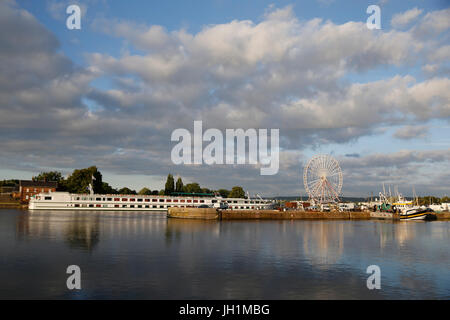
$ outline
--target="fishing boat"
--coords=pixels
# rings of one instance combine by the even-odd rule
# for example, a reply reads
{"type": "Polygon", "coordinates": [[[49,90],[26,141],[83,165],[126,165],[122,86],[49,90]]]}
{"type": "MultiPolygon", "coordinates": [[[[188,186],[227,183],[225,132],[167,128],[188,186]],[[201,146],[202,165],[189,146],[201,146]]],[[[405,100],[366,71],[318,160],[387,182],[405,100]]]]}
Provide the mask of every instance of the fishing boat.
{"type": "Polygon", "coordinates": [[[428,221],[432,220],[436,220],[436,216],[433,210],[429,208],[413,208],[400,213],[399,216],[400,221],[417,220],[428,220],[428,221]]]}
{"type": "Polygon", "coordinates": [[[381,204],[376,206],[374,212],[371,212],[370,216],[374,218],[385,219],[398,219],[401,221],[424,220],[436,220],[437,218],[434,211],[431,209],[423,206],[419,206],[417,200],[414,202],[403,197],[401,193],[396,190],[396,197],[391,197],[389,188],[389,196],[387,195],[383,183],[383,193],[379,192],[381,204]]]}

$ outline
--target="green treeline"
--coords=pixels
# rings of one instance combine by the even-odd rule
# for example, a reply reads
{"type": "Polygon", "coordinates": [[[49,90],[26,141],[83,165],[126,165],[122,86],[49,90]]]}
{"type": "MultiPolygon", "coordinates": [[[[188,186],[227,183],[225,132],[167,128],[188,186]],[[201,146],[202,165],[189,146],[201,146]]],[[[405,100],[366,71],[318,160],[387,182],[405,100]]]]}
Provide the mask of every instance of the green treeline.
{"type": "Polygon", "coordinates": [[[440,198],[432,196],[426,196],[422,197],[418,197],[418,204],[421,205],[440,204],[445,203],[449,203],[450,201],[450,197],[447,196],[440,198]]]}
{"type": "Polygon", "coordinates": [[[214,190],[202,187],[197,182],[184,184],[181,177],[177,178],[176,183],[172,174],[168,175],[165,185],[164,190],[155,190],[145,187],[138,191],[125,187],[118,189],[111,187],[107,182],[103,182],[101,173],[95,165],[84,169],[77,169],[65,179],[61,173],[56,171],[42,172],[38,175],[32,178],[33,181],[54,181],[58,182],[58,191],[66,191],[72,193],[87,193],[89,184],[92,183],[94,192],[100,194],[112,194],[167,195],[182,193],[209,193],[207,194],[218,193],[223,197],[236,198],[245,198],[245,192],[241,186],[235,186],[230,190],[224,189],[214,190]]]}

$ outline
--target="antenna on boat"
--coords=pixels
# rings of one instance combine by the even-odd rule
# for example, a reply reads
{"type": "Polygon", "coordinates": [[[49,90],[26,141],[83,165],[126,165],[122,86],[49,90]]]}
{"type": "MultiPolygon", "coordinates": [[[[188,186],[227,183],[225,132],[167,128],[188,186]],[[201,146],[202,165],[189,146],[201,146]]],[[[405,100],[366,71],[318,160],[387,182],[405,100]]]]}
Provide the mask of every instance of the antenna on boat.
{"type": "Polygon", "coordinates": [[[91,177],[91,184],[90,182],[88,187],[89,189],[90,195],[93,195],[94,193],[93,186],[94,180],[96,180],[94,176],[93,174],[91,177]]]}
{"type": "Polygon", "coordinates": [[[418,200],[415,189],[415,188],[414,184],[412,188],[413,194],[413,200],[416,204],[417,206],[418,204],[418,200]]]}

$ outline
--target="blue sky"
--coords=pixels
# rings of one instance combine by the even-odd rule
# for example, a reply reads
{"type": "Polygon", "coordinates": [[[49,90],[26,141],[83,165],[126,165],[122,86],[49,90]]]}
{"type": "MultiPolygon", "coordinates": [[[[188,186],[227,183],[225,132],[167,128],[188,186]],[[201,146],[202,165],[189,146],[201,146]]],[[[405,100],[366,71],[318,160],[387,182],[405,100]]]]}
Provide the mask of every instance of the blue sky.
{"type": "Polygon", "coordinates": [[[414,184],[419,193],[448,194],[450,142],[448,79],[450,67],[448,26],[449,6],[447,1],[338,1],[328,0],[306,1],[210,1],[115,1],[97,0],[75,1],[8,1],[0,18],[6,32],[0,35],[6,52],[0,56],[10,67],[0,84],[0,98],[5,101],[2,127],[6,152],[0,158],[0,174],[5,178],[28,178],[43,170],[57,168],[66,174],[76,168],[96,164],[103,173],[105,180],[116,186],[162,188],[165,177],[169,171],[212,188],[242,185],[246,189],[266,195],[277,194],[297,195],[305,192],[300,177],[303,164],[316,153],[330,153],[339,160],[344,171],[345,195],[364,195],[369,191],[378,191],[381,182],[404,185],[406,194],[414,184]],[[233,128],[280,128],[282,153],[280,175],[262,178],[255,169],[248,166],[237,169],[213,167],[173,166],[167,159],[170,152],[170,132],[201,118],[208,127],[233,128]],[[67,30],[65,23],[67,5],[76,3],[82,8],[82,30],[67,30]],[[367,7],[373,4],[381,6],[381,30],[368,31],[365,27],[367,7]],[[30,28],[34,29],[33,41],[16,42],[12,39],[33,35],[30,28]],[[16,86],[6,85],[9,74],[15,75],[16,86]]]}

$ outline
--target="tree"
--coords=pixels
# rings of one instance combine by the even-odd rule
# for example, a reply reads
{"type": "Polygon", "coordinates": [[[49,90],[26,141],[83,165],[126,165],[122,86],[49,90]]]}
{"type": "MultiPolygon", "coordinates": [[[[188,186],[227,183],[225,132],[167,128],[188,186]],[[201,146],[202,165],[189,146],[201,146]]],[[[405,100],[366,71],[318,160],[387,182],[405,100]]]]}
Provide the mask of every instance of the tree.
{"type": "Polygon", "coordinates": [[[47,172],[42,172],[38,175],[33,177],[32,178],[33,181],[37,181],[58,182],[58,183],[62,181],[63,179],[62,175],[60,172],[56,171],[51,171],[47,172]]]}
{"type": "Polygon", "coordinates": [[[107,194],[117,194],[118,192],[115,188],[111,187],[108,183],[104,182],[102,182],[102,192],[100,193],[107,194]]]}
{"type": "Polygon", "coordinates": [[[234,186],[231,191],[229,195],[227,196],[230,198],[245,198],[245,193],[242,187],[238,186],[234,186]]]}
{"type": "Polygon", "coordinates": [[[149,189],[145,187],[141,189],[138,193],[140,195],[151,195],[152,193],[153,192],[149,189]]]}
{"type": "Polygon", "coordinates": [[[183,191],[187,193],[200,193],[203,191],[198,183],[191,183],[184,186],[184,190],[183,191]]]}
{"type": "Polygon", "coordinates": [[[118,190],[119,195],[120,194],[129,195],[136,195],[136,191],[134,190],[132,190],[126,187],[124,187],[118,190]]]}
{"type": "Polygon", "coordinates": [[[77,169],[73,171],[72,175],[68,177],[68,179],[64,182],[64,186],[68,192],[75,193],[86,193],[88,189],[89,184],[93,182],[93,188],[95,193],[101,193],[103,185],[102,178],[102,174],[98,170],[96,166],[92,166],[84,169],[77,169]]]}
{"type": "Polygon", "coordinates": [[[208,194],[213,192],[209,189],[207,188],[201,188],[201,192],[204,193],[208,193],[208,194]]]}
{"type": "Polygon", "coordinates": [[[173,174],[168,174],[168,176],[166,182],[164,191],[165,195],[169,195],[174,192],[175,189],[174,184],[174,179],[172,175],[173,174]]]}
{"type": "Polygon", "coordinates": [[[11,179],[10,180],[6,180],[0,181],[0,186],[11,186],[13,187],[19,184],[19,180],[11,179]]]}
{"type": "Polygon", "coordinates": [[[419,197],[418,202],[419,200],[419,205],[439,204],[441,203],[441,200],[438,198],[433,196],[427,196],[423,197],[419,197]]]}
{"type": "Polygon", "coordinates": [[[225,189],[220,189],[216,191],[224,198],[227,198],[230,193],[230,191],[225,189]]]}
{"type": "Polygon", "coordinates": [[[181,177],[179,177],[176,182],[176,184],[175,191],[179,193],[183,192],[183,185],[184,187],[181,177]]]}

